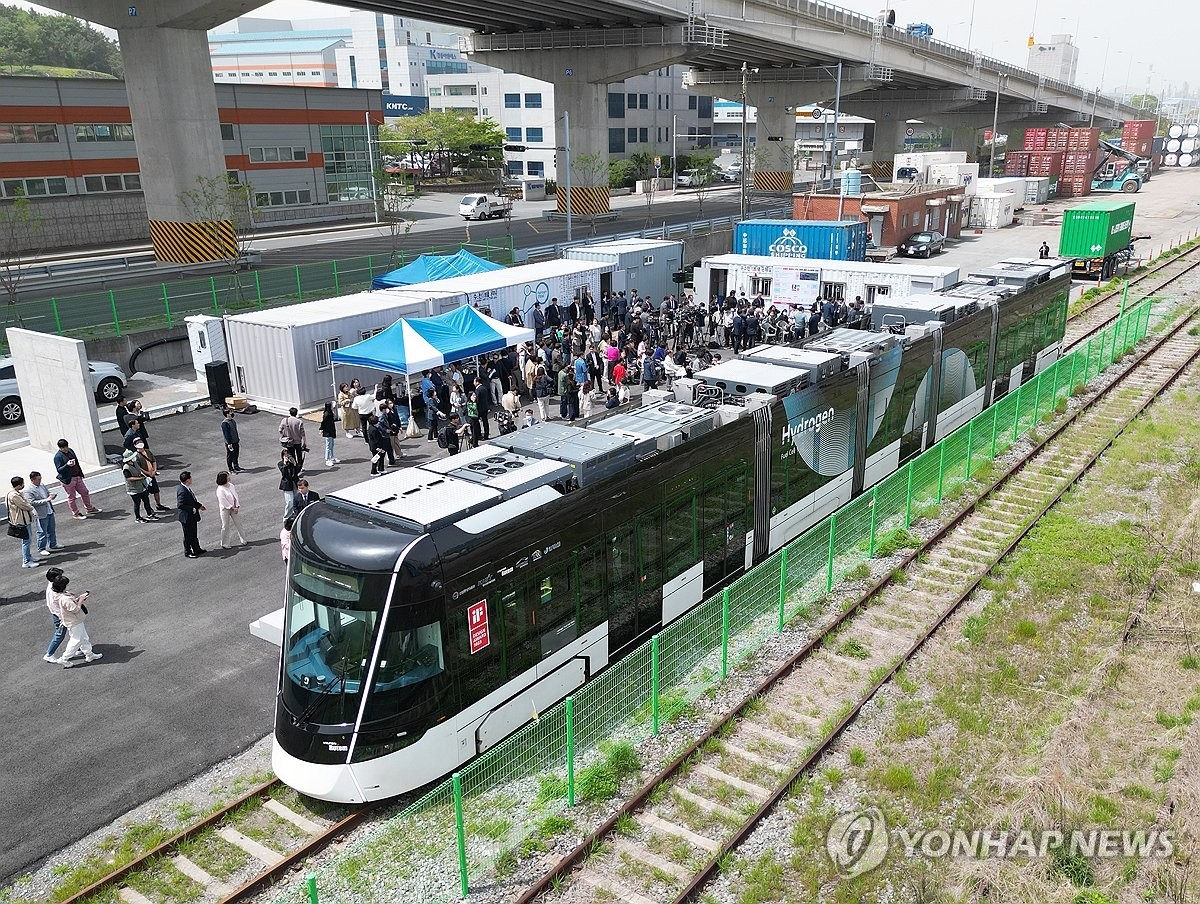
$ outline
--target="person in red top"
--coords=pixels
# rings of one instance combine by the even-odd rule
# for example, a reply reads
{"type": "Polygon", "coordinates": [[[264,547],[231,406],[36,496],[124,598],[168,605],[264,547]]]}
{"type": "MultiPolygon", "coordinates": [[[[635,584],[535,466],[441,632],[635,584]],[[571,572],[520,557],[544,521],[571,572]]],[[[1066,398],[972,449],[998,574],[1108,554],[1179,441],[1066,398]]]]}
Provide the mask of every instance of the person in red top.
{"type": "Polygon", "coordinates": [[[619,398],[622,403],[627,402],[629,398],[629,389],[625,382],[627,373],[626,365],[619,359],[614,365],[612,369],[612,383],[617,389],[619,398]]]}

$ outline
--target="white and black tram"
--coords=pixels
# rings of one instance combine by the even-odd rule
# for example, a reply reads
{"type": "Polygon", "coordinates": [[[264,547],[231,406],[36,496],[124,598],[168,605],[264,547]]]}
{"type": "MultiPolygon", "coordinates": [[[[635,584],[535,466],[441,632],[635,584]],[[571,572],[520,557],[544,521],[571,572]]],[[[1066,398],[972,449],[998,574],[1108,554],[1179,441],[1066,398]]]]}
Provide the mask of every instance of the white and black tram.
{"type": "Polygon", "coordinates": [[[306,508],[295,525],[287,579],[272,765],[280,779],[308,796],[353,803],[392,797],[437,779],[489,748],[728,582],[1058,358],[1067,315],[1070,260],[1007,263],[934,294],[875,305],[871,331],[836,329],[794,347],[763,346],[676,384],[673,395],[650,393],[644,406],[582,427],[550,423],[527,428],[452,457],[363,481],[306,508]]]}

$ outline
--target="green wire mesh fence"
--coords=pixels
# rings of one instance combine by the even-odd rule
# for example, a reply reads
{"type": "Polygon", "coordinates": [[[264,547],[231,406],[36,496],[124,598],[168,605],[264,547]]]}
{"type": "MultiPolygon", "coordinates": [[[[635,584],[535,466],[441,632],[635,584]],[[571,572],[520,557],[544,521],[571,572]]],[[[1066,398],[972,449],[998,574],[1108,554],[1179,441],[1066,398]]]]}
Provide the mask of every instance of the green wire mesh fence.
{"type": "MultiPolygon", "coordinates": [[[[5,326],[16,326],[78,338],[98,338],[177,326],[185,316],[203,313],[220,316],[368,290],[375,277],[407,264],[422,254],[453,254],[462,248],[493,262],[509,265],[514,262],[513,241],[506,239],[428,248],[420,251],[388,253],[350,259],[231,273],[167,283],[128,287],[7,305],[5,326]]],[[[0,337],[0,349],[7,345],[0,337]]]]}
{"type": "MultiPolygon", "coordinates": [[[[471,882],[493,869],[502,876],[520,854],[538,851],[539,827],[573,807],[586,790],[587,776],[602,767],[607,739],[636,743],[658,732],[660,725],[709,689],[792,620],[813,610],[837,581],[876,555],[891,554],[887,542],[987,468],[1026,431],[1051,415],[1073,393],[1144,338],[1150,326],[1150,299],[1128,310],[1112,325],[968,422],[661,631],[652,640],[607,669],[573,695],[467,765],[316,874],[322,889],[336,900],[369,900],[369,889],[405,885],[405,892],[430,902],[465,897],[471,882]]],[[[305,887],[298,884],[277,901],[302,904],[305,887]]]]}

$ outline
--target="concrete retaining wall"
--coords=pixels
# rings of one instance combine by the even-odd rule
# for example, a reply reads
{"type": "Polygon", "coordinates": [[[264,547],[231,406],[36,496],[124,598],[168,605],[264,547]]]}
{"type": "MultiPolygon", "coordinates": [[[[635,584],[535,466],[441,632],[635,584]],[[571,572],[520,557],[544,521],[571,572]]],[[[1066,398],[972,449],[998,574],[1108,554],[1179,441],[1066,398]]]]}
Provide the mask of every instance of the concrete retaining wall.
{"type": "Polygon", "coordinates": [[[150,373],[155,373],[193,363],[185,325],[169,329],[165,328],[133,333],[117,337],[106,337],[85,340],[88,360],[115,362],[130,375],[129,358],[138,347],[165,338],[182,337],[183,341],[165,343],[146,350],[137,357],[137,370],[150,373]]]}
{"type": "Polygon", "coordinates": [[[706,233],[686,235],[683,239],[685,247],[684,258],[685,266],[690,266],[706,256],[731,253],[733,238],[733,229],[729,228],[706,233]]]}

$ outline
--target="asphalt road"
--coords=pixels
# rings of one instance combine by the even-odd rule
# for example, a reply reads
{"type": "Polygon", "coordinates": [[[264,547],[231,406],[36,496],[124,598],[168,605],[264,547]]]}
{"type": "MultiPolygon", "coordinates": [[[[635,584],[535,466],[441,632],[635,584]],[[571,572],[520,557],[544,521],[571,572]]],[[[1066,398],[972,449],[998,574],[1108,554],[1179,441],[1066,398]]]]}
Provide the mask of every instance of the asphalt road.
{"type": "MultiPolygon", "coordinates": [[[[179,469],[195,471],[194,487],[208,508],[199,527],[201,543],[211,554],[194,560],[183,557],[181,528],[170,512],[158,523],[136,525],[124,489],[106,490],[93,497],[104,513],[84,521],[73,520],[63,506],[56,508],[58,538],[68,549],[46,560],[65,569],[75,590],[91,589],[89,633],[103,660],[66,670],[41,660],[53,628],[44,604],[44,570],[20,568],[19,541],[8,540],[0,560],[0,657],[6,672],[0,695],[9,741],[0,747],[0,878],[16,875],[46,856],[251,744],[270,731],[279,650],[248,634],[248,622],[281,605],[282,565],[278,541],[282,510],[277,471],[277,417],[265,413],[244,416],[240,423],[244,472],[238,479],[248,548],[226,552],[220,549],[213,476],[225,465],[218,415],[208,408],[152,421],[150,438],[167,479],[162,481],[162,501],[173,507],[179,469]]],[[[366,448],[360,440],[339,439],[337,452],[344,463],[327,471],[314,424],[308,476],[321,494],[367,477],[366,448]]],[[[419,440],[422,457],[441,452],[436,445],[419,440]]],[[[117,451],[116,433],[107,433],[109,451],[117,451]]]]}

